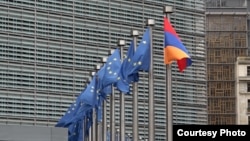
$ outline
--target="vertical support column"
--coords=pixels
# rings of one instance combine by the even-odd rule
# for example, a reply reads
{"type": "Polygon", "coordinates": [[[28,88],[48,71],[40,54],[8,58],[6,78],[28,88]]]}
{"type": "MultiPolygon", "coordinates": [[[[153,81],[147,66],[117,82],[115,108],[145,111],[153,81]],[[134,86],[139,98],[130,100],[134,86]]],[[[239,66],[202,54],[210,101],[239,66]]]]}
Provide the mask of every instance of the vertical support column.
{"type": "MultiPolygon", "coordinates": [[[[112,94],[110,96],[110,136],[111,134],[110,139],[111,141],[115,141],[115,92],[113,84],[112,86],[112,94]]],[[[112,53],[112,52],[115,50],[111,50],[111,55],[112,53]]]]}
{"type": "MultiPolygon", "coordinates": [[[[102,107],[103,105],[103,111],[102,115],[103,113],[102,120],[102,141],[106,141],[107,139],[107,118],[106,117],[107,113],[106,100],[104,100],[103,103],[102,107]]],[[[107,58],[102,58],[102,62],[104,63],[107,62],[107,58]]]]}
{"type": "MultiPolygon", "coordinates": [[[[93,122],[91,128],[91,137],[92,141],[96,141],[96,116],[95,111],[96,111],[94,107],[92,110],[92,112],[93,122]]],[[[95,72],[91,72],[92,79],[93,78],[95,78],[93,76],[97,73],[95,72]]]]}
{"type": "MultiPolygon", "coordinates": [[[[173,141],[173,116],[172,99],[172,81],[171,76],[172,78],[171,73],[172,75],[171,70],[171,64],[167,64],[166,67],[166,76],[167,74],[166,83],[167,92],[166,97],[166,102],[167,116],[167,120],[166,125],[167,123],[166,127],[167,131],[166,133],[167,141],[173,141]]],[[[164,6],[163,12],[166,14],[166,19],[167,17],[170,21],[170,15],[173,11],[173,7],[171,6],[164,6]]]]}
{"type": "MultiPolygon", "coordinates": [[[[120,96],[120,141],[124,141],[125,139],[125,103],[124,105],[125,101],[125,96],[121,91],[120,96]]],[[[118,40],[118,46],[120,46],[120,51],[121,61],[123,61],[123,49],[125,45],[125,40],[120,40],[122,39],[118,40]]]]}
{"type": "Polygon", "coordinates": [[[152,19],[148,19],[147,24],[149,28],[150,32],[150,57],[149,55],[150,59],[150,66],[148,74],[149,76],[149,80],[148,78],[149,84],[149,103],[148,107],[149,113],[149,129],[148,127],[149,133],[149,139],[150,141],[154,141],[155,139],[154,140],[155,134],[155,128],[154,111],[154,89],[153,85],[154,80],[153,73],[154,69],[153,68],[153,51],[154,53],[153,46],[152,31],[153,25],[154,27],[155,21],[152,19]]]}
{"type": "MultiPolygon", "coordinates": [[[[101,133],[102,133],[101,130],[101,122],[100,124],[98,120],[99,114],[97,110],[99,110],[100,107],[95,107],[94,110],[95,108],[95,113],[94,113],[96,116],[95,120],[96,122],[96,141],[100,141],[102,136],[101,133]]],[[[95,69],[96,69],[96,71],[97,73],[99,69],[100,71],[101,66],[99,65],[97,65],[95,69]]],[[[100,100],[99,97],[99,95],[97,95],[97,101],[99,103],[98,101],[100,100]]],[[[98,74],[97,77],[96,79],[98,79],[98,74]]],[[[98,81],[97,83],[99,83],[98,81]]],[[[97,106],[99,106],[98,104],[97,106]]]]}
{"type": "MultiPolygon", "coordinates": [[[[135,82],[133,84],[133,94],[132,92],[133,100],[133,121],[132,119],[133,124],[132,127],[133,125],[132,132],[133,130],[133,135],[132,137],[133,141],[139,140],[138,139],[138,84],[139,83],[135,82]]],[[[134,51],[136,51],[137,43],[137,37],[139,36],[139,32],[136,30],[132,30],[131,33],[132,38],[133,36],[134,51]]]]}

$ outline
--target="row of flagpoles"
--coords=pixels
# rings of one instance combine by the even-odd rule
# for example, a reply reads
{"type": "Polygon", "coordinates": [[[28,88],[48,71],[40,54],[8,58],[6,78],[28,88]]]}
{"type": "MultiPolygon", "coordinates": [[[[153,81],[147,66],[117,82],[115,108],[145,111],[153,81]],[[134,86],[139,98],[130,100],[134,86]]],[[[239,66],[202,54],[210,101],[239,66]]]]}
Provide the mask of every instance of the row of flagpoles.
{"type": "MultiPolygon", "coordinates": [[[[140,33],[136,30],[132,30],[131,35],[133,39],[131,42],[125,58],[123,58],[123,49],[125,45],[125,40],[119,40],[118,43],[119,48],[115,49],[107,59],[103,59],[104,65],[96,67],[96,71],[92,72],[92,77],[85,88],[68,109],[64,116],[63,115],[56,125],[56,127],[64,127],[68,128],[68,135],[69,141],[126,141],[125,130],[125,108],[124,103],[126,94],[130,94],[130,84],[133,84],[132,92],[133,100],[133,129],[132,140],[135,141],[139,140],[138,125],[138,90],[139,72],[143,71],[148,72],[149,90],[149,100],[148,107],[149,111],[148,138],[149,141],[154,141],[155,133],[154,108],[154,104],[153,69],[153,48],[152,29],[156,21],[149,19],[147,22],[147,28],[144,32],[142,39],[137,48],[137,38],[140,33]],[[119,140],[116,139],[115,118],[115,89],[120,91],[120,107],[119,140]],[[106,108],[106,100],[108,96],[110,100],[110,130],[107,130],[106,108]]],[[[167,77],[166,82],[167,90],[167,103],[166,101],[168,119],[166,127],[166,135],[168,141],[172,141],[172,114],[171,79],[171,62],[177,60],[178,66],[181,72],[188,66],[190,66],[192,62],[185,47],[182,43],[175,30],[171,25],[169,15],[173,10],[171,6],[165,6],[163,11],[167,14],[164,18],[164,62],[166,65],[166,71],[167,77]]]]}

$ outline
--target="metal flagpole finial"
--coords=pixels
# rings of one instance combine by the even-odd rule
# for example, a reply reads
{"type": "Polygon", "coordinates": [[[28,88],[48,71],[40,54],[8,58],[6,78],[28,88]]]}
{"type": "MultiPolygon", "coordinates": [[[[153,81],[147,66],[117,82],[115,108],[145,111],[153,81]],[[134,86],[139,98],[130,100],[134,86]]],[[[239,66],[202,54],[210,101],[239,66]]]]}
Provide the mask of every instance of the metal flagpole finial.
{"type": "Polygon", "coordinates": [[[102,67],[100,65],[96,65],[95,69],[98,70],[102,67]]]}
{"type": "Polygon", "coordinates": [[[95,76],[95,72],[93,72],[95,71],[91,72],[91,76],[95,76]]]}
{"type": "Polygon", "coordinates": [[[101,61],[104,63],[107,62],[107,57],[103,57],[101,61]]]}
{"type": "Polygon", "coordinates": [[[120,46],[124,46],[126,44],[125,40],[121,39],[119,39],[117,44],[120,46]]]}
{"type": "Polygon", "coordinates": [[[173,7],[171,6],[164,6],[163,8],[163,12],[167,14],[168,13],[173,13],[173,7]]]}
{"type": "Polygon", "coordinates": [[[115,50],[116,49],[111,49],[110,52],[110,54],[114,54],[113,53],[115,50]]]}
{"type": "Polygon", "coordinates": [[[150,26],[154,26],[155,24],[155,20],[153,19],[148,19],[147,21],[147,25],[150,26]]]}
{"type": "Polygon", "coordinates": [[[134,30],[132,29],[131,31],[131,35],[134,37],[139,36],[139,31],[138,30],[134,30]]]}
{"type": "Polygon", "coordinates": [[[89,77],[87,81],[87,83],[90,83],[92,81],[92,77],[89,77]]]}

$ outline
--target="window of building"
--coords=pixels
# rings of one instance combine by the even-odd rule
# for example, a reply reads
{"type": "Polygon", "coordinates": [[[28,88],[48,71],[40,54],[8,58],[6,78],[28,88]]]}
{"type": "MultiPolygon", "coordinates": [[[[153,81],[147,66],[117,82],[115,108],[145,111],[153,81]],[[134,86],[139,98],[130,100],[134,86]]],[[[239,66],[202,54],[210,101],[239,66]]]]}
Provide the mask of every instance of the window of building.
{"type": "Polygon", "coordinates": [[[248,116],[248,125],[250,125],[250,116],[248,116]]]}
{"type": "Polygon", "coordinates": [[[248,82],[247,85],[247,92],[250,92],[250,82],[248,82]]]}
{"type": "Polygon", "coordinates": [[[250,66],[247,66],[247,76],[250,76],[250,66]]]}
{"type": "MultiPolygon", "coordinates": [[[[250,113],[250,99],[248,99],[248,102],[247,113],[250,113]]],[[[248,116],[248,123],[250,123],[250,116],[248,116]]]]}
{"type": "Polygon", "coordinates": [[[250,99],[248,99],[248,108],[250,108],[250,99]]]}

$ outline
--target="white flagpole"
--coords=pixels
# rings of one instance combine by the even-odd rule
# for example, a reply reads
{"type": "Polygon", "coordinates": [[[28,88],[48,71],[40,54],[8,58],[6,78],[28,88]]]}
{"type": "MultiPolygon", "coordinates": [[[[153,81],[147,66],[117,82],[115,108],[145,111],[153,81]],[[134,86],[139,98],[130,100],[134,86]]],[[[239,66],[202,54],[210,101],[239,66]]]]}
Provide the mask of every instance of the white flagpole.
{"type": "MultiPolygon", "coordinates": [[[[90,134],[86,135],[85,132],[86,127],[87,129],[87,120],[88,120],[85,116],[83,124],[83,131],[82,131],[84,135],[83,140],[84,141],[88,141],[89,139],[90,134]]],[[[87,87],[91,80],[90,81],[90,77],[86,82],[85,87],[87,87]]]]}
{"type": "Polygon", "coordinates": [[[154,82],[153,73],[153,47],[152,30],[153,25],[154,27],[155,21],[152,19],[148,19],[147,24],[150,30],[150,66],[148,74],[149,74],[149,80],[148,78],[149,84],[149,103],[148,107],[149,113],[148,119],[149,117],[149,139],[150,141],[154,141],[155,139],[154,140],[155,134],[155,129],[154,112],[154,90],[153,83],[154,85],[153,80],[154,82]]]}
{"type": "MultiPolygon", "coordinates": [[[[110,96],[110,141],[115,141],[115,92],[113,84],[111,87],[112,87],[112,94],[110,96]]],[[[113,51],[112,49],[110,54],[112,54],[114,50],[113,51]]]]}
{"type": "MultiPolygon", "coordinates": [[[[139,140],[138,139],[138,84],[139,83],[135,82],[133,84],[133,94],[132,92],[133,100],[133,121],[132,119],[133,125],[133,129],[132,127],[133,133],[133,137],[132,135],[133,141],[139,140]]],[[[137,30],[133,30],[132,29],[131,34],[133,38],[134,51],[136,51],[137,43],[137,37],[139,36],[139,32],[137,30]]]]}
{"type": "Polygon", "coordinates": [[[93,110],[92,116],[93,118],[93,122],[92,127],[91,130],[92,128],[91,134],[92,132],[92,141],[97,141],[96,138],[96,123],[97,125],[96,120],[96,115],[95,110],[96,112],[95,108],[91,109],[93,110]]]}
{"type": "MultiPolygon", "coordinates": [[[[92,125],[89,130],[88,139],[88,141],[92,141],[92,140],[93,132],[92,134],[93,130],[92,128],[94,127],[92,125]]],[[[90,83],[92,81],[92,77],[90,77],[89,78],[88,82],[90,83]]],[[[91,75],[92,76],[92,72],[91,75]]]]}
{"type": "MultiPolygon", "coordinates": [[[[125,103],[124,105],[125,101],[125,96],[121,91],[120,94],[120,141],[124,141],[125,139],[125,103]]],[[[123,63],[123,49],[125,45],[125,40],[120,40],[122,39],[118,40],[118,46],[120,46],[120,52],[121,60],[123,63]]]]}
{"type": "Polygon", "coordinates": [[[103,106],[102,104],[103,108],[102,110],[103,110],[102,116],[103,114],[102,119],[103,119],[102,124],[102,141],[106,141],[107,139],[107,124],[106,120],[107,122],[106,117],[107,113],[106,108],[107,110],[106,105],[106,100],[103,100],[103,106]]]}
{"type": "MultiPolygon", "coordinates": [[[[96,128],[97,124],[96,120],[97,122],[96,117],[96,112],[95,107],[91,110],[93,111],[92,115],[93,121],[92,128],[90,129],[92,129],[91,133],[92,137],[92,141],[98,141],[96,139],[98,138],[96,137],[97,135],[96,129],[97,127],[96,128]]],[[[94,78],[94,75],[97,73],[95,72],[91,72],[92,77],[94,78]]]]}
{"type": "MultiPolygon", "coordinates": [[[[96,120],[96,141],[100,141],[101,137],[101,123],[98,122],[98,115],[99,117],[98,113],[99,114],[97,110],[95,108],[96,120]]],[[[100,70],[101,68],[101,66],[99,65],[96,66],[96,71],[100,70]]],[[[99,95],[97,95],[96,100],[97,98],[97,103],[99,100],[99,95]]],[[[98,75],[97,76],[96,80],[97,78],[97,81],[98,81],[98,75]]],[[[101,107],[97,107],[98,109],[101,107]]],[[[96,82],[98,83],[99,83],[99,82],[96,82]]]]}
{"type": "MultiPolygon", "coordinates": [[[[167,87],[166,101],[167,117],[166,127],[167,131],[166,133],[167,141],[173,141],[173,115],[172,98],[172,87],[171,64],[167,64],[166,67],[166,72],[167,76],[166,81],[167,86],[166,89],[167,87]]],[[[164,6],[164,11],[162,11],[166,14],[166,18],[168,18],[170,22],[170,12],[171,13],[173,12],[173,10],[172,6],[164,6]]]]}
{"type": "Polygon", "coordinates": [[[115,92],[113,84],[112,86],[112,94],[110,96],[110,109],[111,107],[110,112],[110,141],[115,141],[115,92]]]}
{"type": "MultiPolygon", "coordinates": [[[[103,119],[102,122],[102,141],[106,141],[107,139],[107,118],[106,117],[107,113],[106,109],[107,110],[106,104],[106,100],[103,100],[103,106],[102,104],[103,108],[102,111],[103,111],[102,116],[103,114],[102,119],[103,119]]],[[[107,58],[102,58],[102,62],[105,63],[107,60],[107,58]]]]}

